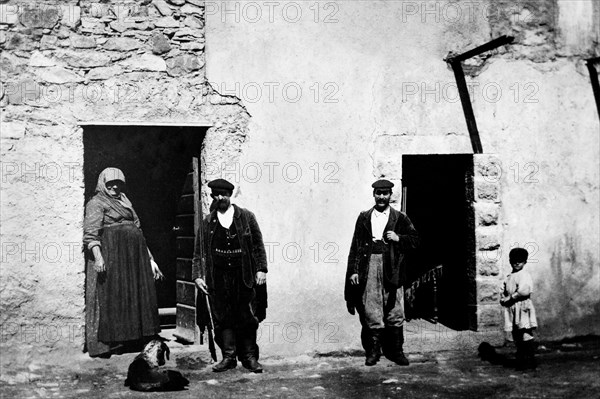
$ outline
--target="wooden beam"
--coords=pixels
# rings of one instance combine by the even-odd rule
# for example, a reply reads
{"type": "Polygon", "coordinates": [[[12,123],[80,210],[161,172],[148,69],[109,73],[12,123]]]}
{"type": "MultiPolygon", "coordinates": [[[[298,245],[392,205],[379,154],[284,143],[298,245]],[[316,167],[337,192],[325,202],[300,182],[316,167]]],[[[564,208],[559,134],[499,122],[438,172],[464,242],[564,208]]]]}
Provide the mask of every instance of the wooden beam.
{"type": "Polygon", "coordinates": [[[469,93],[461,63],[460,61],[455,61],[450,63],[454,73],[461,102],[470,137],[474,154],[479,154],[483,152],[482,146],[473,110],[469,93]]]}
{"type": "Polygon", "coordinates": [[[452,57],[448,57],[444,60],[449,63],[453,69],[462,106],[470,137],[474,154],[479,154],[483,152],[482,146],[474,114],[468,89],[461,62],[465,60],[478,55],[484,52],[492,50],[500,46],[512,43],[515,37],[503,35],[487,43],[470,50],[464,53],[452,57]]]}
{"type": "Polygon", "coordinates": [[[208,128],[213,126],[213,124],[209,122],[205,121],[184,121],[180,122],[162,121],[104,121],[102,120],[98,121],[91,120],[93,121],[80,121],[76,123],[80,126],[129,126],[172,127],[203,127],[208,128]]]}
{"type": "Polygon", "coordinates": [[[598,71],[594,64],[600,62],[600,57],[595,57],[597,58],[588,59],[586,64],[590,75],[590,78],[597,108],[598,115],[600,119],[600,84],[598,76],[598,71]]]}
{"type": "Polygon", "coordinates": [[[503,45],[510,44],[514,41],[514,37],[510,36],[503,35],[487,43],[470,50],[464,53],[457,55],[453,57],[449,57],[445,60],[448,62],[459,62],[471,58],[484,52],[492,50],[503,45]]]}

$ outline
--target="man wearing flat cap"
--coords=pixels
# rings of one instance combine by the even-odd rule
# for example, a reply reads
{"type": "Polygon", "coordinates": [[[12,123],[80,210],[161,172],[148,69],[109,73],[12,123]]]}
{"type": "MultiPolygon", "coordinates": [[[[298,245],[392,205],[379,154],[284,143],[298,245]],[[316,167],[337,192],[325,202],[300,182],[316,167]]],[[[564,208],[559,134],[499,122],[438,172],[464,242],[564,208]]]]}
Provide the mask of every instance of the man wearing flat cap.
{"type": "Polygon", "coordinates": [[[348,261],[344,293],[349,313],[353,315],[357,312],[362,326],[361,339],[366,355],[365,365],[374,366],[380,360],[382,347],[384,355],[390,360],[399,365],[410,364],[403,351],[404,295],[403,285],[406,277],[404,261],[405,252],[418,246],[418,234],[407,216],[389,205],[394,184],[387,180],[379,180],[372,184],[375,204],[371,209],[361,212],[356,223],[348,261]]]}
{"type": "Polygon", "coordinates": [[[216,342],[222,351],[222,360],[213,367],[213,371],[220,372],[235,368],[239,359],[245,368],[256,373],[262,372],[262,367],[258,361],[259,349],[256,343],[256,334],[259,323],[266,317],[266,284],[267,262],[266,253],[260,229],[253,213],[230,202],[234,187],[231,183],[223,179],[217,179],[208,183],[213,201],[213,210],[203,221],[196,238],[193,265],[193,278],[199,289],[210,296],[212,304],[212,313],[216,342]]]}

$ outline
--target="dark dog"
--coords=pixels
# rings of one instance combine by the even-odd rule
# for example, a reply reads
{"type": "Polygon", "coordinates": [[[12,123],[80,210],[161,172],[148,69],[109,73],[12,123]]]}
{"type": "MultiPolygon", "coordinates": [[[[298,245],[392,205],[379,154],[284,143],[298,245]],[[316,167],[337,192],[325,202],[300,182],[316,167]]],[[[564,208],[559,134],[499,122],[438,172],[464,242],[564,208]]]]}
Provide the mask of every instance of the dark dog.
{"type": "Polygon", "coordinates": [[[492,364],[497,365],[501,365],[506,367],[510,367],[512,362],[505,355],[498,353],[492,345],[487,342],[482,342],[478,348],[479,355],[482,360],[488,361],[492,364]]]}
{"type": "Polygon", "coordinates": [[[177,371],[169,370],[159,370],[159,366],[165,365],[165,354],[168,361],[170,352],[167,344],[158,339],[154,339],[147,344],[142,351],[129,366],[127,378],[125,382],[125,386],[129,386],[131,390],[148,392],[153,391],[176,391],[185,389],[189,382],[182,374],[177,371]]]}

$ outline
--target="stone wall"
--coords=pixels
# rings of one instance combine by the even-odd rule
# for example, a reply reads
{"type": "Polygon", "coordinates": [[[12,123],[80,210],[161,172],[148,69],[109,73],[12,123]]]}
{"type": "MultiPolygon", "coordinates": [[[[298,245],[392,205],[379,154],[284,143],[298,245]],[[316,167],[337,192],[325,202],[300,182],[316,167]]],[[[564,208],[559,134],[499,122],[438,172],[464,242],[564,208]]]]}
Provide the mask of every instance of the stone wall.
{"type": "Polygon", "coordinates": [[[12,1],[0,3],[1,85],[0,90],[2,179],[1,187],[2,261],[0,285],[0,321],[2,328],[2,362],[28,363],[35,359],[61,358],[66,353],[80,355],[83,343],[84,281],[84,265],[81,249],[84,193],[83,162],[82,123],[145,123],[194,124],[207,127],[207,144],[203,149],[203,160],[237,158],[246,138],[249,115],[237,99],[231,96],[222,96],[205,81],[204,5],[202,1],[91,2],[83,1],[12,1]]]}

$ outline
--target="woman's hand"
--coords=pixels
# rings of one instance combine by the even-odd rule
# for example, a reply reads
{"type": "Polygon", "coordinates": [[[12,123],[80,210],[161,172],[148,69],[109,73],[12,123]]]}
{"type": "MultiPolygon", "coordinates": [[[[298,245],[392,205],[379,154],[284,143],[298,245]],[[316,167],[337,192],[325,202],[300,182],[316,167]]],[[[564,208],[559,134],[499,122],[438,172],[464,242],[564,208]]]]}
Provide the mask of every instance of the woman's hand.
{"type": "Polygon", "coordinates": [[[96,257],[96,259],[94,262],[94,270],[98,273],[102,273],[106,271],[105,263],[103,258],[101,255],[98,257],[96,257]]]}
{"type": "Polygon", "coordinates": [[[256,284],[259,285],[265,284],[266,280],[266,273],[264,272],[258,271],[256,274],[256,284]]]}
{"type": "Polygon", "coordinates": [[[163,280],[164,278],[164,276],[156,263],[152,258],[150,261],[153,274],[155,280],[163,280]]]}
{"type": "Polygon", "coordinates": [[[199,290],[203,292],[204,294],[208,295],[207,286],[203,279],[201,278],[196,278],[194,281],[199,290]]]}
{"type": "Polygon", "coordinates": [[[352,274],[349,279],[352,285],[358,285],[359,283],[359,276],[356,272],[355,274],[352,274]]]}
{"type": "Polygon", "coordinates": [[[95,246],[92,248],[92,252],[95,260],[94,263],[94,270],[98,273],[102,273],[106,271],[106,266],[102,255],[101,252],[100,246],[95,246]]]}

